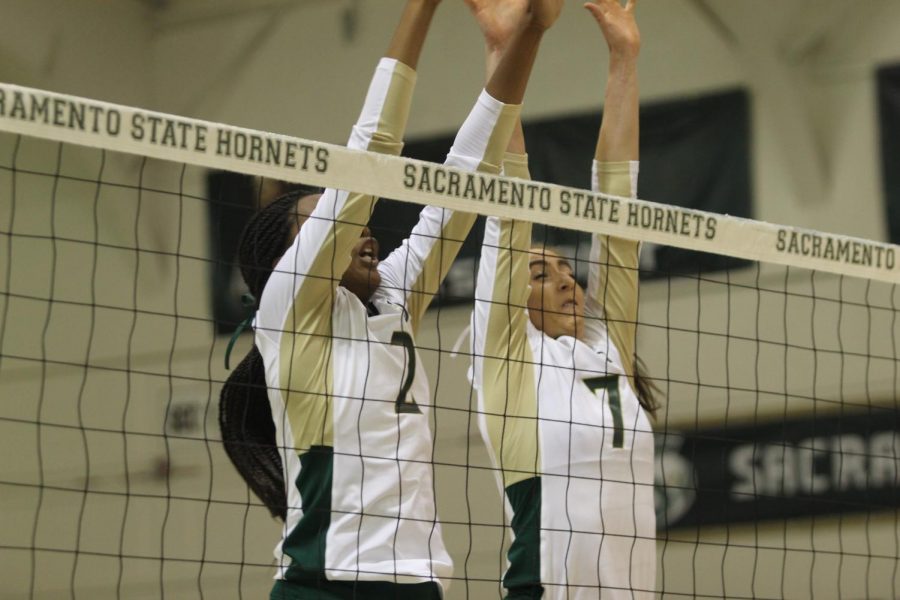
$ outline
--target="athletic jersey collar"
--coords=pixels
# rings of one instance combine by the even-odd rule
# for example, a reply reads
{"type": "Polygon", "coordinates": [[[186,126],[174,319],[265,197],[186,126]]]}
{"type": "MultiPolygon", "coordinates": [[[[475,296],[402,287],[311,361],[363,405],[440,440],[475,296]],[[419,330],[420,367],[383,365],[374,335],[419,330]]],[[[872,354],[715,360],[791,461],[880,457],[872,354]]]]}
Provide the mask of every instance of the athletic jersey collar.
{"type": "Polygon", "coordinates": [[[588,344],[571,336],[564,336],[554,339],[544,335],[544,345],[542,352],[546,362],[573,369],[578,379],[585,379],[612,374],[621,374],[621,371],[604,351],[592,349],[588,344]]]}

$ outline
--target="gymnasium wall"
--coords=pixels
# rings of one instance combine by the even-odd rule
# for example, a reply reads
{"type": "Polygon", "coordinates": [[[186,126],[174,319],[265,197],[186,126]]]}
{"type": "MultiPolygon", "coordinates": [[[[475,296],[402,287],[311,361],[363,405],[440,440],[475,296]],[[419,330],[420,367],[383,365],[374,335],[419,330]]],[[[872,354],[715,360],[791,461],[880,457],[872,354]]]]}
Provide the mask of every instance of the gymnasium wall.
{"type": "MultiPolygon", "coordinates": [[[[206,272],[207,228],[201,172],[128,157],[109,157],[105,177],[134,185],[140,180],[161,191],[106,190],[96,203],[91,183],[66,183],[52,205],[52,180],[19,175],[16,204],[0,193],[0,231],[15,231],[17,238],[0,235],[0,283],[17,296],[0,295],[0,309],[6,315],[0,361],[0,453],[6,458],[0,471],[0,597],[27,598],[32,580],[37,598],[65,597],[72,585],[91,598],[200,597],[262,596],[269,584],[271,553],[279,529],[259,506],[246,509],[247,494],[215,440],[216,381],[224,379],[224,341],[211,336],[206,272]],[[99,245],[48,241],[49,234],[103,242],[99,245]],[[159,253],[138,257],[126,247],[136,244],[159,253]],[[70,303],[51,306],[42,299],[52,294],[70,303]],[[178,313],[177,321],[156,313],[178,313]]],[[[341,143],[355,117],[370,73],[399,11],[400,2],[173,2],[161,12],[142,2],[15,0],[5,2],[0,27],[0,80],[239,125],[341,143]],[[358,5],[353,35],[346,38],[345,9],[358,5]]],[[[752,93],[754,218],[876,239],[885,237],[873,78],[876,65],[900,62],[900,4],[886,0],[859,3],[787,1],[768,11],[752,1],[716,3],[717,20],[688,0],[644,0],[638,12],[644,41],[640,71],[642,98],[653,102],[743,85],[752,93]]],[[[786,378],[786,364],[774,343],[760,359],[755,344],[724,343],[723,332],[840,350],[814,365],[808,355],[793,355],[788,387],[799,396],[817,394],[826,410],[839,410],[841,398],[852,404],[892,404],[897,383],[892,361],[863,361],[851,353],[893,354],[896,326],[889,316],[825,303],[813,315],[801,301],[692,280],[643,287],[641,352],[655,376],[749,387],[786,378]],[[709,334],[669,333],[662,325],[698,328],[709,334]]],[[[662,534],[659,585],[673,595],[888,598],[894,596],[897,518],[890,512],[675,531],[662,534]]],[[[438,467],[439,507],[458,574],[472,578],[469,598],[491,597],[502,565],[502,506],[469,408],[473,400],[465,381],[466,360],[433,351],[452,347],[468,319],[467,308],[432,313],[419,342],[443,409],[436,411],[437,461],[474,467],[438,467]]],[[[460,123],[482,84],[482,42],[462,3],[444,0],[423,57],[409,138],[447,133],[460,123]]],[[[605,50],[596,27],[574,2],[544,43],[523,111],[526,119],[596,109],[604,86],[605,50]]],[[[688,383],[674,387],[659,421],[676,429],[810,413],[812,403],[756,394],[698,392],[688,383]]],[[[890,305],[892,289],[795,271],[786,289],[890,305]]],[[[19,167],[57,169],[57,147],[32,141],[21,148],[19,167]]],[[[100,165],[95,153],[65,151],[61,172],[95,179],[100,165]]],[[[732,283],[784,285],[779,272],[730,275],[732,283]]],[[[13,140],[5,136],[0,144],[3,161],[13,154],[13,140]]],[[[458,581],[448,598],[467,597],[458,581]]],[[[2,173],[0,190],[10,190],[12,177],[2,173]]],[[[247,350],[246,335],[235,355],[247,350]]]]}

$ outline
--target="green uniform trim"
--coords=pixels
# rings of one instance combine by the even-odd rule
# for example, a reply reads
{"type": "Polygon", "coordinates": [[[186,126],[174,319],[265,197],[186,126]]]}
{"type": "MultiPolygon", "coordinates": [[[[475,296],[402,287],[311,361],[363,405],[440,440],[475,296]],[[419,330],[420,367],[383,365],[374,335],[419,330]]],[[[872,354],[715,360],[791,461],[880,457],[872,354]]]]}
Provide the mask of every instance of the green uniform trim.
{"type": "Polygon", "coordinates": [[[330,523],[333,464],[334,448],[327,446],[311,446],[309,451],[300,455],[301,470],[295,484],[300,493],[303,515],[297,524],[284,541],[283,552],[293,560],[285,575],[287,580],[301,582],[314,582],[324,581],[326,538],[330,523]]]}
{"type": "Polygon", "coordinates": [[[356,582],[340,581],[323,581],[303,584],[277,580],[270,594],[270,600],[441,600],[442,597],[439,584],[432,582],[413,584],[397,584],[389,582],[360,581],[356,582]]]}
{"type": "Polygon", "coordinates": [[[543,594],[543,589],[540,584],[541,574],[541,560],[540,556],[541,542],[540,526],[541,520],[541,498],[542,490],[540,477],[532,477],[506,487],[506,494],[513,511],[513,516],[511,524],[515,537],[508,552],[509,567],[503,579],[504,586],[509,592],[508,598],[540,598],[543,594]]]}
{"type": "Polygon", "coordinates": [[[387,581],[332,581],[325,577],[325,559],[327,534],[330,523],[334,449],[328,446],[312,446],[308,452],[300,455],[301,471],[295,483],[300,493],[303,515],[298,523],[285,540],[282,551],[293,560],[283,580],[276,581],[270,594],[271,600],[441,600],[440,586],[434,582],[414,584],[398,584],[387,581]]]}

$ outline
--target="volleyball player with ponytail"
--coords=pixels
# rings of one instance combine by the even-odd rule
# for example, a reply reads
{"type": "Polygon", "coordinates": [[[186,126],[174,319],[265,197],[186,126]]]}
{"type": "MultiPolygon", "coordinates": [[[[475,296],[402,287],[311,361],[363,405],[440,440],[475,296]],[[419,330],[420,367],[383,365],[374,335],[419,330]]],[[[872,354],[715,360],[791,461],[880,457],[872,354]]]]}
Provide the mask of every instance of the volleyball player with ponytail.
{"type": "MultiPolygon", "coordinates": [[[[234,461],[240,472],[273,512],[285,519],[282,542],[276,547],[277,574],[271,598],[439,598],[453,570],[435,513],[431,467],[432,435],[429,429],[430,391],[414,346],[418,323],[474,221],[474,216],[427,206],[407,241],[383,261],[378,262],[378,246],[365,227],[375,200],[368,195],[328,189],[322,195],[297,193],[272,203],[249,223],[241,244],[242,273],[258,301],[254,335],[261,361],[252,352],[235,373],[265,377],[282,480],[272,475],[276,465],[269,447],[258,443],[272,431],[248,432],[240,411],[254,403],[243,399],[249,383],[231,378],[222,393],[223,437],[230,456],[252,454],[234,461]],[[274,497],[280,484],[286,490],[284,508],[274,497]]],[[[459,132],[446,162],[453,167],[498,172],[543,32],[557,19],[563,0],[531,0],[530,13],[459,132]]],[[[348,147],[399,154],[409,106],[418,56],[438,0],[409,0],[386,58],[379,64],[348,147]]]]}
{"type": "MultiPolygon", "coordinates": [[[[472,319],[473,381],[478,393],[481,431],[498,472],[513,535],[504,582],[509,598],[592,599],[654,598],[656,566],[653,479],[653,435],[649,419],[656,405],[646,381],[636,373],[635,338],[638,302],[638,242],[598,235],[593,235],[587,291],[576,282],[573,266],[553,249],[531,247],[531,223],[493,218],[487,218],[472,319]]],[[[636,192],[638,147],[638,91],[636,65],[640,39],[634,16],[635,0],[593,0],[585,5],[600,26],[610,50],[606,100],[594,163],[593,190],[633,198],[636,192]]],[[[495,51],[501,51],[508,22],[525,9],[521,0],[468,0],[483,29],[494,31],[495,51]]],[[[503,166],[507,175],[529,178],[522,132],[514,138],[503,166]]]]}

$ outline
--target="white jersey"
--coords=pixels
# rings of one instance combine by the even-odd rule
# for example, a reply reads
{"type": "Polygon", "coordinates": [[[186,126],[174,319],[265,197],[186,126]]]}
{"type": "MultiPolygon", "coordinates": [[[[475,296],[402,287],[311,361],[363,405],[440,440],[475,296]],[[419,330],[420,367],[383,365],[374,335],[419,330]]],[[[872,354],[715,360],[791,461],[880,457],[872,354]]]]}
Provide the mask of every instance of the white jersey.
{"type": "MultiPolygon", "coordinates": [[[[256,343],[262,355],[284,471],[288,505],[282,540],[275,550],[278,568],[275,578],[301,582],[329,580],[413,583],[436,581],[444,586],[452,573],[452,563],[443,543],[435,507],[431,461],[433,441],[429,425],[430,388],[414,345],[416,327],[474,221],[474,216],[431,207],[425,208],[409,239],[377,267],[383,279],[368,307],[338,283],[374,205],[372,196],[328,189],[274,270],[262,294],[256,321],[256,343]]],[[[416,73],[399,62],[383,58],[375,74],[360,118],[349,141],[349,147],[399,154],[416,73]]],[[[506,106],[483,93],[459,134],[447,162],[461,168],[499,171],[504,146],[518,114],[518,106],[506,106]]]]}
{"type": "MultiPolygon", "coordinates": [[[[633,389],[634,334],[636,329],[638,243],[607,236],[593,236],[585,315],[584,341],[565,336],[554,339],[537,330],[528,318],[530,223],[488,218],[478,275],[472,333],[474,362],[471,376],[478,393],[481,431],[498,471],[514,536],[503,586],[511,590],[525,590],[541,585],[547,599],[654,598],[656,568],[653,475],[654,442],[650,423],[633,389]]],[[[594,163],[594,189],[617,195],[634,195],[637,163],[594,163]]],[[[504,164],[509,175],[528,177],[523,157],[512,157],[504,164]]]]}

